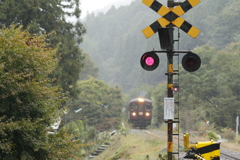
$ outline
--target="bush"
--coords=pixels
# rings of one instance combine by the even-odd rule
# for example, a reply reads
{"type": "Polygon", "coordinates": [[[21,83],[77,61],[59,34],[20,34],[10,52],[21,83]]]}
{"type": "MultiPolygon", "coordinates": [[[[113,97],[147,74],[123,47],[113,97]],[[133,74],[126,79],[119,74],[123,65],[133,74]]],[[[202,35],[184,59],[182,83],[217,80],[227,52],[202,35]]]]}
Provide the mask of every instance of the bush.
{"type": "Polygon", "coordinates": [[[209,140],[214,140],[215,141],[219,140],[219,139],[218,135],[214,132],[212,131],[208,131],[207,134],[207,138],[208,136],[209,140]]]}
{"type": "Polygon", "coordinates": [[[231,128],[226,128],[228,127],[221,129],[221,133],[222,131],[221,136],[221,137],[228,140],[229,141],[233,142],[235,139],[236,134],[235,133],[231,128]]]}

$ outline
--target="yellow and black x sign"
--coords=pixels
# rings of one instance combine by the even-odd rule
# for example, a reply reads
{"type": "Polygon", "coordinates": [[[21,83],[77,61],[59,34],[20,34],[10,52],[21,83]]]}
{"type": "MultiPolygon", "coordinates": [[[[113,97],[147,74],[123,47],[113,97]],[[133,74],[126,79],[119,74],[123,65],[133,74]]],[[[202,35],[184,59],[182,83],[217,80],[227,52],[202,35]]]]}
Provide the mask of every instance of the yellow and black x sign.
{"type": "Polygon", "coordinates": [[[170,24],[170,23],[181,29],[189,35],[195,39],[200,32],[200,30],[193,26],[182,18],[180,16],[187,12],[189,10],[193,7],[200,3],[200,0],[187,0],[176,7],[174,8],[168,8],[163,5],[157,1],[155,0],[142,0],[142,4],[143,3],[152,9],[163,17],[162,17],[153,23],[142,31],[146,38],[148,38],[155,34],[158,30],[158,28],[163,28],[170,24]]]}

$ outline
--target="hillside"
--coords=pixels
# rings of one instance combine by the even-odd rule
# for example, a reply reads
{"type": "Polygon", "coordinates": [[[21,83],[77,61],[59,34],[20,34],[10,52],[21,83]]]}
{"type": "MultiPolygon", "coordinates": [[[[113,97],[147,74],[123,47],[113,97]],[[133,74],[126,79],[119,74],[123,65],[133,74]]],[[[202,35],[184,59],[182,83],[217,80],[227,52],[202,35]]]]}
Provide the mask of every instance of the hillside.
{"type": "MultiPolygon", "coordinates": [[[[123,6],[117,9],[113,7],[105,13],[93,14],[89,14],[84,22],[88,31],[84,37],[84,41],[81,47],[84,51],[89,53],[99,68],[100,72],[100,79],[112,84],[119,84],[124,91],[127,92],[137,86],[144,84],[152,84],[154,85],[166,80],[166,76],[164,74],[166,71],[166,54],[160,54],[160,66],[155,71],[149,72],[143,70],[140,65],[140,58],[143,53],[152,49],[159,50],[160,48],[159,42],[157,34],[146,40],[141,31],[160,17],[159,15],[147,7],[139,0],[135,0],[128,6],[123,6]]],[[[205,0],[189,11],[185,15],[181,16],[190,23],[201,30],[200,35],[195,39],[193,39],[184,32],[180,31],[180,41],[179,45],[182,50],[189,49],[193,50],[196,46],[201,46],[205,44],[208,44],[218,50],[223,48],[230,43],[239,40],[239,21],[236,21],[240,11],[237,7],[240,2],[233,0],[231,2],[220,0],[217,3],[210,0],[205,0]]],[[[166,5],[166,1],[160,0],[158,1],[166,5]]],[[[177,27],[174,32],[178,32],[177,27]]]]}

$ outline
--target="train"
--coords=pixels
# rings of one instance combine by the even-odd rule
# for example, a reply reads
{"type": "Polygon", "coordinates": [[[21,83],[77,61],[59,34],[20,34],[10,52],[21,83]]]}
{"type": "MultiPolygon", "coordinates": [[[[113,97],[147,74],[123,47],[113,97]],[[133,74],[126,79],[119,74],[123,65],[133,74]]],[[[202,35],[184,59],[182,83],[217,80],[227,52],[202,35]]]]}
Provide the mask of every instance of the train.
{"type": "Polygon", "coordinates": [[[130,101],[128,105],[128,123],[132,124],[133,126],[133,128],[143,128],[143,129],[151,124],[152,114],[152,101],[150,99],[142,98],[135,98],[131,100],[130,101]]]}

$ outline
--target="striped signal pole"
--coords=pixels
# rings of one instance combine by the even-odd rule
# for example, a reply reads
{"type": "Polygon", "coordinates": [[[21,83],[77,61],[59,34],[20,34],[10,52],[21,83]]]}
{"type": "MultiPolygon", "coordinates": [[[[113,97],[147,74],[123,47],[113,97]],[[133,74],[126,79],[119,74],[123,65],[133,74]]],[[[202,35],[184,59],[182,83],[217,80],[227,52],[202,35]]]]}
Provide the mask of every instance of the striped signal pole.
{"type": "MultiPolygon", "coordinates": [[[[168,60],[168,97],[173,97],[173,54],[172,50],[173,48],[167,52],[168,60]]],[[[167,143],[168,147],[168,160],[172,160],[173,158],[173,153],[172,155],[173,149],[173,120],[169,120],[167,121],[168,127],[168,145],[167,143]]],[[[172,9],[174,6],[174,1],[172,0],[168,0],[168,5],[169,9],[172,9]]],[[[174,27],[171,25],[169,25],[169,27],[174,27]]],[[[172,31],[173,33],[173,30],[172,31]]]]}
{"type": "MultiPolygon", "coordinates": [[[[183,58],[182,64],[184,69],[190,72],[196,71],[201,65],[201,61],[199,57],[193,53],[188,51],[180,51],[176,52],[174,51],[173,28],[175,26],[179,28],[193,38],[196,38],[200,32],[200,30],[193,26],[182,18],[180,16],[184,14],[189,10],[195,6],[200,3],[200,0],[186,0],[183,2],[174,2],[174,0],[167,0],[167,7],[166,7],[156,0],[141,0],[144,4],[157,13],[163,17],[160,18],[144,29],[143,28],[142,32],[146,38],[151,38],[149,37],[153,36],[157,31],[159,35],[160,44],[162,51],[153,51],[145,53],[141,58],[141,64],[144,69],[150,71],[156,69],[158,65],[159,60],[155,54],[155,52],[163,53],[162,52],[167,53],[168,65],[166,74],[168,78],[167,79],[168,84],[167,85],[168,94],[168,98],[173,98],[173,75],[175,74],[173,68],[173,59],[174,53],[187,53],[183,58]],[[157,62],[156,65],[147,64],[146,61],[148,58],[153,60],[157,62]],[[194,62],[194,66],[189,66],[188,62],[194,62]]],[[[173,160],[173,130],[174,116],[172,117],[168,117],[166,118],[168,125],[168,160],[173,160]]]]}
{"type": "MultiPolygon", "coordinates": [[[[167,52],[168,60],[168,96],[169,98],[173,97],[173,54],[172,50],[170,50],[167,52]]],[[[168,128],[168,160],[172,160],[173,144],[173,120],[167,120],[168,128]]]]}

